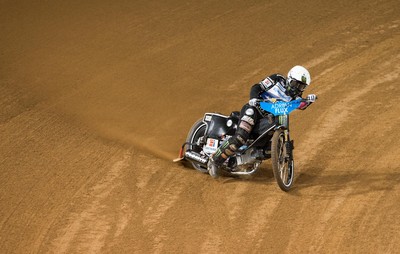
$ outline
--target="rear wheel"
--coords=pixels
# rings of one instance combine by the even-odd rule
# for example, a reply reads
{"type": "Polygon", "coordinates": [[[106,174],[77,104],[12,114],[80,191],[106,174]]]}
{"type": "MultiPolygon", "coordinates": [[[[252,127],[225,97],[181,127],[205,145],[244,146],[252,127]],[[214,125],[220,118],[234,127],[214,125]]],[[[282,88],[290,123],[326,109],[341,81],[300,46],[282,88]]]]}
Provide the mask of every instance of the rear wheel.
{"type": "MultiPolygon", "coordinates": [[[[195,122],[189,132],[186,140],[189,144],[188,146],[188,150],[191,150],[199,154],[202,150],[206,128],[206,124],[201,120],[203,119],[199,119],[199,120],[195,122]]],[[[191,162],[192,165],[195,169],[200,171],[204,173],[207,173],[208,171],[206,167],[199,163],[191,162]]]]}
{"type": "Polygon", "coordinates": [[[276,180],[280,188],[284,191],[289,191],[293,183],[294,175],[294,161],[293,161],[291,151],[288,151],[287,149],[284,131],[280,130],[276,130],[272,138],[271,147],[271,156],[273,173],[276,180]]]}

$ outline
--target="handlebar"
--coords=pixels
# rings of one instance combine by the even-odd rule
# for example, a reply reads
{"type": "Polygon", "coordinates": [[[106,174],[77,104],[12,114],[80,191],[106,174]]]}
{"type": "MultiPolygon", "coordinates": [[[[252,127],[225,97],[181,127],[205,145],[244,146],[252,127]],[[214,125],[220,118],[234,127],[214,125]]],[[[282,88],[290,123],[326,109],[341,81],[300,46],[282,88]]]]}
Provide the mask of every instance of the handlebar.
{"type": "MultiPolygon", "coordinates": [[[[273,103],[280,101],[286,102],[288,102],[280,98],[266,98],[268,99],[259,100],[259,104],[260,102],[273,103]]],[[[295,100],[299,100],[301,102],[310,102],[309,100],[302,98],[297,99],[295,100]]],[[[315,100],[319,99],[318,98],[317,94],[316,96],[315,94],[315,100]]]]}

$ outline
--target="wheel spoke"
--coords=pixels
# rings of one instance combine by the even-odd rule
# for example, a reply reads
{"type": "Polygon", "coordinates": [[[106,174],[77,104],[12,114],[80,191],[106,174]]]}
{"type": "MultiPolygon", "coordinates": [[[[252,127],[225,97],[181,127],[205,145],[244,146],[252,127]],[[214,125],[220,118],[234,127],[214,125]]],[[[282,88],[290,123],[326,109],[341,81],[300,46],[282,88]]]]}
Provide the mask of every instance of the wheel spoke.
{"type": "Polygon", "coordinates": [[[285,185],[287,182],[287,174],[286,165],[284,165],[284,167],[282,171],[283,171],[283,175],[282,180],[284,183],[285,185]]]}
{"type": "Polygon", "coordinates": [[[284,131],[279,131],[274,134],[273,145],[274,152],[273,155],[273,171],[279,186],[282,190],[287,191],[289,190],[292,184],[293,176],[293,164],[288,150],[284,131]]]}
{"type": "Polygon", "coordinates": [[[286,174],[285,166],[286,166],[285,158],[286,156],[285,145],[283,137],[281,136],[279,139],[279,167],[280,177],[282,180],[282,182],[286,184],[287,179],[286,174]]]}

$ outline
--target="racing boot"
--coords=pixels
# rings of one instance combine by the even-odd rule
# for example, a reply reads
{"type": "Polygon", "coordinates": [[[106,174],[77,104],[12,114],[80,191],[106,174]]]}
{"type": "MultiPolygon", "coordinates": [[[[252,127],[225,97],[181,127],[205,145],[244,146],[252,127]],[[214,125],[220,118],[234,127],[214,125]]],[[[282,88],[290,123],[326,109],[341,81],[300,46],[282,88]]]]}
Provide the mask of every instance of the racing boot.
{"type": "Polygon", "coordinates": [[[228,157],[228,156],[225,152],[226,149],[229,145],[229,139],[228,141],[224,141],[224,142],[210,158],[207,165],[208,171],[211,176],[215,179],[219,177],[220,173],[220,168],[224,162],[225,162],[228,157]]]}
{"type": "Polygon", "coordinates": [[[208,170],[208,172],[212,178],[217,179],[219,176],[219,168],[220,166],[216,164],[212,157],[211,157],[208,162],[207,166],[208,170]]]}

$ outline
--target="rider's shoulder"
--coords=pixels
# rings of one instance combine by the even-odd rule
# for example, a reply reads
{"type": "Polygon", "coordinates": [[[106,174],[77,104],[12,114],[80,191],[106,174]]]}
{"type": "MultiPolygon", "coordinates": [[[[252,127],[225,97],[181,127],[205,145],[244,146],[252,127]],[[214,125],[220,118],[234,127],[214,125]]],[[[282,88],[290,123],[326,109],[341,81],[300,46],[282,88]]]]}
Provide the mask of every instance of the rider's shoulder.
{"type": "Polygon", "coordinates": [[[270,75],[263,79],[260,83],[268,83],[269,85],[273,85],[279,82],[280,83],[285,83],[286,79],[284,76],[278,73],[270,75]]]}
{"type": "Polygon", "coordinates": [[[268,77],[270,79],[276,83],[276,82],[285,81],[286,79],[284,76],[278,73],[274,74],[273,74],[268,77]]]}
{"type": "Polygon", "coordinates": [[[265,77],[260,83],[259,83],[264,90],[266,91],[268,90],[277,84],[283,84],[287,83],[285,82],[286,80],[284,76],[278,73],[265,77]]]}

